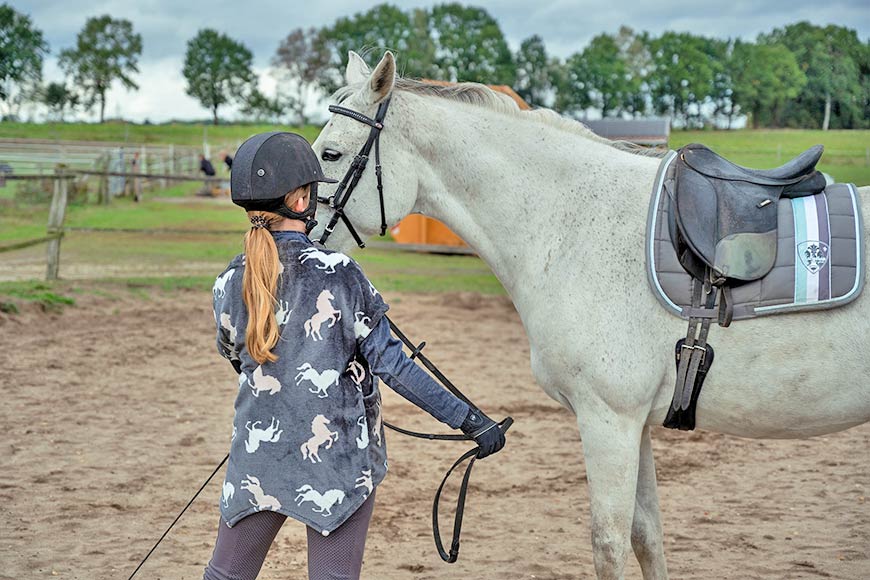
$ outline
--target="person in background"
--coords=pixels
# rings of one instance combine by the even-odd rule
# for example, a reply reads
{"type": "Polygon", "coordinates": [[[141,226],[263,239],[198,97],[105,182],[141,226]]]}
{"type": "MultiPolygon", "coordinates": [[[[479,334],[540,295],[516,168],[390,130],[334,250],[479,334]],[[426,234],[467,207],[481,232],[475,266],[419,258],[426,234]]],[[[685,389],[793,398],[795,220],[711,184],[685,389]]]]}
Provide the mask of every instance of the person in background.
{"type": "Polygon", "coordinates": [[[200,169],[206,176],[210,177],[215,176],[216,172],[211,162],[202,154],[199,155],[200,161],[200,169]]]}
{"type": "Polygon", "coordinates": [[[230,172],[232,170],[233,158],[227,151],[222,151],[221,154],[223,161],[227,167],[227,168],[230,172]]]}

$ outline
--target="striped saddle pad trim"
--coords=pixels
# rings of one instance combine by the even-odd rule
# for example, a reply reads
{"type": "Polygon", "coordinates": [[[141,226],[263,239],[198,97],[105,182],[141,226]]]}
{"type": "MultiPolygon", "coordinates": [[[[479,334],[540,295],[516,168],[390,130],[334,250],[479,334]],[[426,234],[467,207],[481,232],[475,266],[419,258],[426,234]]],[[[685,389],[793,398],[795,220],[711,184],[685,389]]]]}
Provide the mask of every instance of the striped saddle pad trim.
{"type": "MultiPolygon", "coordinates": [[[[776,262],[771,272],[762,279],[733,287],[734,319],[745,319],[768,314],[830,308],[845,304],[857,298],[863,288],[863,227],[857,191],[853,184],[831,184],[821,194],[793,199],[780,199],[778,209],[778,242],[776,262]]],[[[692,280],[679,263],[670,238],[668,219],[673,176],[672,165],[677,153],[671,151],[662,161],[651,197],[646,236],[646,266],[648,279],[653,292],[667,310],[683,319],[691,303],[692,280]]]]}

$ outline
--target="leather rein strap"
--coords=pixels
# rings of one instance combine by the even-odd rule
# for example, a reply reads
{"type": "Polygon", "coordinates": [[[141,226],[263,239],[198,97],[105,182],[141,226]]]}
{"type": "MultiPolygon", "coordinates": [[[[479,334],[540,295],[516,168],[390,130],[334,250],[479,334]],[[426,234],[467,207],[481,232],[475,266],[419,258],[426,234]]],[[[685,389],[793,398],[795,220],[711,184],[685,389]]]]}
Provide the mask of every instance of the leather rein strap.
{"type": "Polygon", "coordinates": [[[326,197],[318,196],[318,201],[328,205],[333,209],[333,213],[318,243],[324,244],[333,231],[339,219],[343,221],[360,249],[366,246],[344,211],[345,206],[356,187],[367,165],[372,147],[375,149],[375,169],[380,206],[381,220],[380,235],[385,236],[387,227],[383,194],[382,171],[380,159],[380,134],[384,127],[383,122],[391,100],[387,99],[379,104],[374,120],[357,111],[336,105],[329,105],[329,112],[342,115],[367,125],[371,128],[367,139],[337,187],[336,191],[332,196],[326,197]]]}

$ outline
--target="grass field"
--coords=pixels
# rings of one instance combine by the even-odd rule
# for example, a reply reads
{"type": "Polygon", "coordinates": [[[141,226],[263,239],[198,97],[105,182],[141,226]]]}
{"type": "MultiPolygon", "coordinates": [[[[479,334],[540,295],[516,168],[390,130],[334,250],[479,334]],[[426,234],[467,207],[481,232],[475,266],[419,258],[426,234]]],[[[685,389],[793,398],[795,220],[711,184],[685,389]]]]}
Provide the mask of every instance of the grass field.
{"type": "MultiPolygon", "coordinates": [[[[190,230],[188,234],[166,234],[69,232],[62,242],[61,277],[67,264],[92,264],[98,273],[113,265],[120,265],[112,283],[130,287],[209,288],[215,274],[241,249],[241,234],[207,234],[207,230],[245,230],[244,214],[227,201],[200,200],[189,197],[201,184],[190,183],[171,187],[138,204],[122,198],[113,201],[110,206],[70,205],[65,225],[89,228],[174,228],[190,230]]],[[[817,142],[827,145],[820,168],[834,176],[837,181],[850,181],[862,185],[870,184],[870,164],[867,160],[870,131],[740,131],[672,132],[670,146],[676,148],[690,142],[702,142],[739,163],[760,168],[776,166],[817,142]]],[[[427,255],[368,249],[355,255],[378,286],[386,290],[504,292],[485,264],[475,257],[427,255]]],[[[0,136],[103,140],[128,140],[132,142],[194,144],[202,141],[203,125],[129,126],[129,131],[122,125],[55,124],[37,125],[1,123],[0,136]]],[[[13,202],[10,185],[0,190],[0,246],[45,235],[48,206],[21,206],[13,202]]],[[[275,129],[271,126],[237,125],[208,127],[209,138],[237,140],[259,131],[275,129]]],[[[14,293],[20,298],[29,293],[43,300],[47,287],[36,283],[0,283],[0,294],[14,293]]],[[[4,260],[44,261],[44,246],[0,254],[0,273],[4,270],[4,260]]],[[[302,132],[311,140],[316,136],[317,128],[309,127],[302,132]]],[[[68,282],[57,287],[68,289],[68,282]]]]}

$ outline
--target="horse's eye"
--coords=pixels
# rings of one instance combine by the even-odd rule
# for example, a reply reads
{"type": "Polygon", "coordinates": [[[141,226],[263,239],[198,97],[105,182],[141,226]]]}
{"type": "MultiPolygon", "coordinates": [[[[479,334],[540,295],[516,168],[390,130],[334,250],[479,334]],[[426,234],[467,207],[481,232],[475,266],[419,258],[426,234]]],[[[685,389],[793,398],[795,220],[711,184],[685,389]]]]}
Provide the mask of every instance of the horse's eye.
{"type": "Polygon", "coordinates": [[[330,162],[338,161],[341,157],[343,153],[330,149],[325,149],[322,154],[322,160],[330,162]]]}

